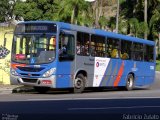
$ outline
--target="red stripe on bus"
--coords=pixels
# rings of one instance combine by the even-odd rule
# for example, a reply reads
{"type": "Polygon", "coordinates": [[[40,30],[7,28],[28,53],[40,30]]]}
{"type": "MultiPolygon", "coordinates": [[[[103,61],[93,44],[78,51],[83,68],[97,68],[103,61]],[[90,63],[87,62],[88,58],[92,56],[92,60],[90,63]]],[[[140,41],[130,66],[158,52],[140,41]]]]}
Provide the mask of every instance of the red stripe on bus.
{"type": "Polygon", "coordinates": [[[11,68],[16,69],[18,67],[25,67],[27,65],[25,64],[11,64],[11,68]]]}
{"type": "Polygon", "coordinates": [[[118,74],[114,82],[114,87],[117,87],[119,83],[123,73],[124,69],[124,63],[123,61],[118,72],[118,74]]]}

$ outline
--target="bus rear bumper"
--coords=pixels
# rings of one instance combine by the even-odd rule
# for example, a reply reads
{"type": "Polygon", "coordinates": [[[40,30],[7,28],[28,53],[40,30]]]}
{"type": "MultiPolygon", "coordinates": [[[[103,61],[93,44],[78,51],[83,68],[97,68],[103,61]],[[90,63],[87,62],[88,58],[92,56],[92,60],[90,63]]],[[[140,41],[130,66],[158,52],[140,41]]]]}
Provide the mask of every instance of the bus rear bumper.
{"type": "Polygon", "coordinates": [[[23,79],[23,77],[21,78],[20,76],[16,76],[12,75],[10,76],[11,84],[14,85],[21,85],[34,86],[45,87],[56,88],[56,75],[52,75],[51,77],[45,78],[28,78],[24,77],[23,79]]]}

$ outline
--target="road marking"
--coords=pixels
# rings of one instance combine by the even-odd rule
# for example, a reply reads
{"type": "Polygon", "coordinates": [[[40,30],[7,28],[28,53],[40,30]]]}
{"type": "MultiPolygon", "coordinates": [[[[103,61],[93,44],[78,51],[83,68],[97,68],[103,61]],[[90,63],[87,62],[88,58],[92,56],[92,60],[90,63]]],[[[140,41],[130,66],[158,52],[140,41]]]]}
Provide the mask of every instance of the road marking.
{"type": "Polygon", "coordinates": [[[105,100],[116,99],[156,99],[160,98],[160,97],[111,97],[107,98],[64,98],[50,99],[26,99],[29,101],[57,101],[70,100],[103,100],[107,99],[105,100]]]}
{"type": "Polygon", "coordinates": [[[107,107],[97,108],[99,107],[95,108],[70,108],[67,110],[99,110],[112,109],[135,109],[139,108],[137,109],[142,108],[160,108],[160,106],[129,106],[127,107],[107,107]]]}

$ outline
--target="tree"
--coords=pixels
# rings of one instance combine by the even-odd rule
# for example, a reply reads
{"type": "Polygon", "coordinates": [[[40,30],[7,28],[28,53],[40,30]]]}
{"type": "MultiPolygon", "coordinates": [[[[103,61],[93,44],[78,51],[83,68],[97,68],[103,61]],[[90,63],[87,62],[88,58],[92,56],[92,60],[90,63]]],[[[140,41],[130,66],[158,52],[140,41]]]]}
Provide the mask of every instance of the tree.
{"type": "Polygon", "coordinates": [[[130,34],[133,34],[136,38],[138,35],[139,23],[138,19],[134,18],[130,18],[132,19],[129,19],[129,24],[130,30],[130,34]]]}
{"type": "MultiPolygon", "coordinates": [[[[146,35],[150,34],[149,33],[149,31],[148,24],[145,22],[140,22],[139,25],[138,33],[138,37],[143,38],[144,38],[144,33],[146,33],[146,35]]],[[[146,37],[147,37],[147,36],[146,36],[146,37]]]]}
{"type": "Polygon", "coordinates": [[[112,32],[114,32],[114,31],[116,27],[116,21],[115,23],[116,19],[115,17],[111,17],[109,21],[108,27],[109,27],[112,32]]]}
{"type": "Polygon", "coordinates": [[[116,31],[118,34],[119,26],[119,0],[117,0],[117,7],[116,20],[116,31]]]}
{"type": "Polygon", "coordinates": [[[53,0],[27,0],[26,2],[22,2],[22,1],[17,2],[15,8],[14,12],[16,16],[17,19],[19,19],[19,17],[23,17],[24,19],[24,20],[28,21],[29,20],[52,20],[53,16],[54,11],[55,13],[55,8],[53,0]]]}
{"type": "Polygon", "coordinates": [[[87,17],[88,10],[89,12],[90,5],[89,3],[84,1],[85,0],[61,0],[63,1],[56,0],[55,2],[58,6],[56,10],[57,10],[56,13],[56,19],[60,20],[61,21],[66,21],[73,24],[77,24],[83,22],[78,20],[83,20],[81,16],[86,17],[86,18],[87,19],[86,15],[87,17]]]}
{"type": "MultiPolygon", "coordinates": [[[[144,5],[144,22],[147,23],[147,0],[145,0],[144,5]]],[[[147,31],[144,31],[144,38],[147,39],[147,31]]]]}
{"type": "Polygon", "coordinates": [[[105,28],[109,21],[108,21],[104,15],[100,17],[99,20],[99,24],[101,29],[105,29],[105,28]]]}
{"type": "Polygon", "coordinates": [[[0,21],[2,22],[10,20],[14,18],[14,16],[13,12],[16,1],[17,0],[0,0],[0,7],[1,5],[0,10],[0,21]]]}
{"type": "Polygon", "coordinates": [[[127,35],[128,33],[128,29],[129,25],[128,27],[128,21],[127,20],[119,19],[119,33],[127,35]]]}

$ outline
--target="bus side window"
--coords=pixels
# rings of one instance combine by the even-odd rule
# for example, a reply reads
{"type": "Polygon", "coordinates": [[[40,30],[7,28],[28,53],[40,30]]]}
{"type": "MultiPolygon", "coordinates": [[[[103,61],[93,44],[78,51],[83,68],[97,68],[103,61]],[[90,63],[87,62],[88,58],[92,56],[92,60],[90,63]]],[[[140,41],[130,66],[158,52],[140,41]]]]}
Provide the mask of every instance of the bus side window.
{"type": "Polygon", "coordinates": [[[76,54],[82,56],[89,56],[89,34],[88,33],[78,32],[77,33],[77,41],[76,50],[76,54]]]}
{"type": "Polygon", "coordinates": [[[60,34],[59,47],[59,60],[62,61],[69,61],[74,59],[74,55],[75,43],[75,39],[73,35],[65,34],[61,35],[60,34]]]}
{"type": "Polygon", "coordinates": [[[94,35],[95,34],[91,35],[91,56],[95,57],[93,56],[98,57],[105,57],[105,53],[106,49],[104,42],[105,44],[105,37],[104,36],[94,35]]]}
{"type": "Polygon", "coordinates": [[[107,57],[115,58],[119,58],[120,54],[119,49],[119,40],[118,39],[108,38],[107,39],[107,57]]]}
{"type": "Polygon", "coordinates": [[[121,40],[121,49],[120,53],[121,55],[121,59],[130,59],[131,57],[131,50],[132,42],[123,40],[121,40]]]}
{"type": "Polygon", "coordinates": [[[132,59],[135,60],[139,61],[143,61],[143,44],[142,43],[138,43],[134,42],[133,44],[132,51],[132,59]]]}

